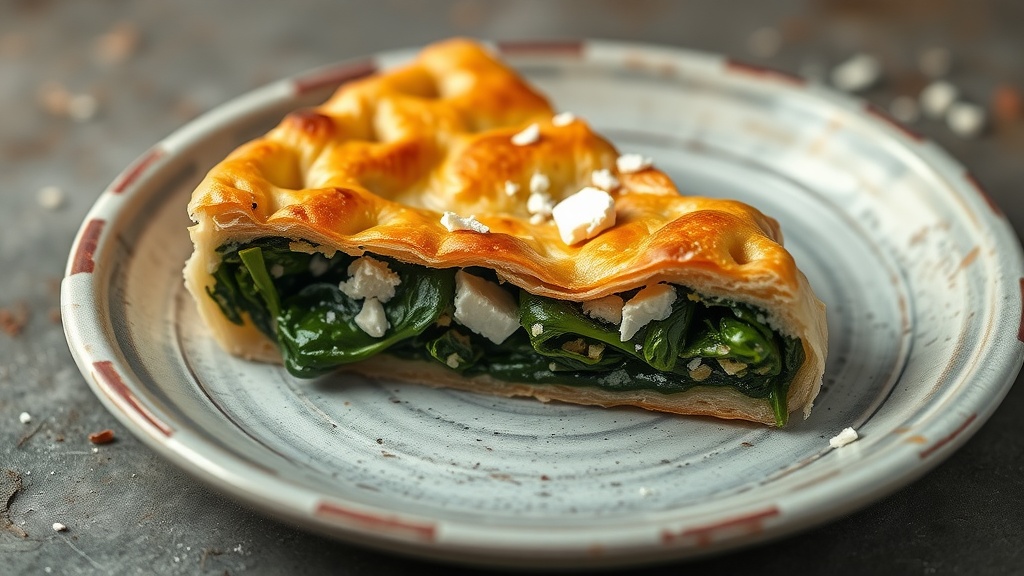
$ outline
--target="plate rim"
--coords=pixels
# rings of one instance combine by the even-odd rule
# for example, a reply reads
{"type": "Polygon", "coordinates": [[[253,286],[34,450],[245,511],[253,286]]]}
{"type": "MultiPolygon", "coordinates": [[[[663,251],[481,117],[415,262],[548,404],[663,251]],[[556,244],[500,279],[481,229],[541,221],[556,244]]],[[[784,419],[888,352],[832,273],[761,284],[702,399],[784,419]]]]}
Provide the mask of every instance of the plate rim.
{"type": "MultiPolygon", "coordinates": [[[[368,546],[423,557],[485,566],[534,565],[539,567],[576,566],[585,561],[603,566],[624,566],[695,557],[786,536],[861,508],[922,477],[960,447],[990,418],[1012,386],[1024,360],[1024,326],[1019,330],[1015,357],[1005,354],[995,392],[972,400],[960,419],[931,422],[936,440],[917,466],[903,470],[907,454],[920,451],[908,446],[903,450],[889,450],[868,469],[839,476],[851,491],[840,501],[821,508],[822,482],[799,494],[779,498],[769,507],[746,504],[717,519],[663,519],[655,529],[664,541],[658,547],[641,536],[634,544],[600,551],[579,540],[572,546],[557,543],[548,550],[529,549],[535,555],[524,559],[522,547],[472,541],[455,523],[350,503],[332,503],[317,494],[286,494],[280,502],[265,498],[267,492],[246,479],[244,462],[228,454],[222,462],[212,462],[210,454],[219,450],[183,429],[167,435],[157,409],[133,394],[131,386],[139,381],[111,341],[102,308],[110,277],[94,273],[95,253],[104,249],[103,223],[116,217],[132,199],[132,191],[166,164],[175,151],[196,144],[226,123],[318,91],[330,92],[338,85],[409,57],[422,45],[349,58],[287,77],[230,99],[170,133],[125,168],[98,197],[82,223],[71,246],[61,290],[61,308],[66,339],[82,375],[108,411],[145,444],[178,467],[228,497],[246,502],[266,514],[294,522],[314,532],[368,546]],[[751,533],[729,536],[721,528],[749,525],[751,533]],[[698,535],[691,542],[671,539],[671,535],[698,535]],[[334,516],[321,514],[325,505],[335,505],[334,516]],[[870,474],[876,481],[867,487],[859,477],[870,474]],[[880,471],[893,472],[877,483],[880,471]],[[446,533],[446,538],[437,538],[438,529],[446,533]]],[[[809,90],[812,97],[823,98],[832,106],[867,115],[903,148],[915,153],[931,168],[964,175],[961,181],[953,181],[955,191],[970,201],[983,200],[992,210],[985,216],[1000,248],[1000,263],[1024,285],[1024,258],[1019,239],[1003,213],[964,166],[936,144],[907,129],[863,99],[806,82],[786,72],[744,63],[717,54],[676,46],[597,39],[578,40],[487,42],[515,66],[516,59],[572,59],[612,65],[611,59],[643,55],[701,66],[723,66],[722,73],[775,90],[809,90]]],[[[292,490],[314,492],[279,479],[292,490]]],[[[1020,312],[1020,293],[1010,306],[1020,312]]]]}

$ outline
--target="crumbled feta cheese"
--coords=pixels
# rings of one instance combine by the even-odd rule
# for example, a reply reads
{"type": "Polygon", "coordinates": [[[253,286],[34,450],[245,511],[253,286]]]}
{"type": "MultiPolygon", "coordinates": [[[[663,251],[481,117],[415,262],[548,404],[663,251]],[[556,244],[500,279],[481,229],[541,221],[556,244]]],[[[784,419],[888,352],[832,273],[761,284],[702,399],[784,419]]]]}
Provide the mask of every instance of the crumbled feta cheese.
{"type": "Polygon", "coordinates": [[[849,92],[857,92],[862,91],[876,84],[881,77],[882,71],[881,63],[873,56],[866,54],[857,54],[834,68],[831,74],[832,83],[841,90],[849,92]]]}
{"type": "Polygon", "coordinates": [[[932,83],[925,87],[921,92],[919,97],[921,108],[925,115],[935,119],[939,119],[945,116],[949,109],[956,101],[959,96],[959,91],[957,87],[946,81],[940,80],[932,83]]]}
{"type": "Polygon", "coordinates": [[[725,371],[727,375],[732,376],[741,373],[747,368],[747,364],[726,358],[716,358],[717,361],[721,368],[725,371]]]}
{"type": "Polygon", "coordinates": [[[270,267],[270,273],[273,278],[281,278],[284,274],[285,270],[282,264],[276,263],[270,267]]]}
{"type": "Polygon", "coordinates": [[[534,173],[531,177],[529,184],[529,189],[531,193],[536,194],[544,193],[548,192],[550,185],[550,179],[545,174],[539,173],[534,173]]]}
{"type": "Polygon", "coordinates": [[[512,143],[517,146],[526,146],[537,142],[540,138],[540,129],[538,124],[534,123],[528,126],[523,130],[512,136],[512,143]]]}
{"type": "Polygon", "coordinates": [[[621,323],[622,319],[623,298],[613,294],[599,299],[583,302],[582,307],[584,314],[592,318],[617,325],[621,323]]]}
{"type": "Polygon", "coordinates": [[[548,221],[548,216],[543,214],[533,214],[529,220],[530,224],[537,225],[543,224],[548,221]]]}
{"type": "Polygon", "coordinates": [[[336,313],[332,310],[328,310],[325,314],[325,321],[328,323],[334,323],[336,320],[336,313]]]}
{"type": "Polygon", "coordinates": [[[957,102],[949,107],[946,118],[947,124],[952,131],[958,136],[966,138],[971,138],[975,137],[981,133],[986,123],[986,115],[985,111],[982,107],[972,103],[964,102],[957,102]]]}
{"type": "Polygon", "coordinates": [[[857,431],[850,427],[847,427],[834,437],[829,440],[829,443],[832,448],[840,448],[849,444],[855,441],[859,438],[857,431]]]}
{"type": "Polygon", "coordinates": [[[600,360],[603,355],[605,348],[605,344],[601,343],[597,343],[588,345],[587,351],[587,355],[589,359],[596,360],[600,360]]]}
{"type": "Polygon", "coordinates": [[[489,228],[477,220],[473,214],[467,217],[462,217],[453,212],[445,212],[440,220],[441,224],[450,232],[461,230],[469,230],[481,233],[489,233],[489,228]]]}
{"type": "Polygon", "coordinates": [[[562,127],[566,126],[577,120],[574,114],[570,112],[562,112],[557,114],[553,117],[551,121],[554,126],[562,127]]]}
{"type": "Polygon", "coordinates": [[[62,523],[58,522],[54,522],[52,525],[52,529],[57,532],[60,532],[67,531],[67,526],[62,523]]]}
{"type": "Polygon", "coordinates": [[[643,327],[652,321],[663,320],[671,314],[672,306],[676,299],[676,293],[675,288],[667,284],[657,284],[644,288],[625,304],[622,309],[622,321],[620,327],[620,340],[624,342],[629,340],[643,327]]]}
{"type": "Polygon", "coordinates": [[[553,362],[550,362],[548,366],[548,369],[553,372],[557,370],[557,364],[553,362]]]}
{"type": "Polygon", "coordinates": [[[635,348],[635,351],[639,353],[640,352],[643,350],[643,345],[641,344],[636,344],[634,348],[635,348]]]}
{"type": "Polygon", "coordinates": [[[454,318],[470,330],[487,338],[496,344],[501,344],[520,327],[518,306],[511,295],[495,283],[472,275],[461,270],[456,273],[456,289],[454,318]]]}
{"type": "Polygon", "coordinates": [[[311,257],[309,264],[309,272],[315,277],[319,277],[326,273],[329,267],[329,263],[327,259],[321,256],[318,252],[311,257]]]}
{"type": "Polygon", "coordinates": [[[535,337],[540,336],[544,331],[544,327],[540,323],[536,323],[531,326],[531,335],[535,337]]]}
{"type": "Polygon", "coordinates": [[[551,196],[545,193],[531,193],[527,202],[527,211],[533,215],[538,215],[546,217],[551,215],[554,207],[554,203],[551,196]]]}
{"type": "Polygon", "coordinates": [[[506,195],[511,197],[516,195],[520,188],[519,184],[515,182],[509,180],[504,182],[504,191],[506,195]]]}
{"type": "Polygon", "coordinates": [[[620,173],[627,174],[638,172],[647,169],[653,165],[653,159],[643,156],[639,154],[623,154],[616,159],[616,167],[620,173]]]}
{"type": "Polygon", "coordinates": [[[620,182],[616,176],[608,169],[600,169],[592,172],[591,177],[591,183],[596,187],[608,191],[612,191],[616,189],[620,186],[620,182]]]}
{"type": "Polygon", "coordinates": [[[62,189],[56,186],[45,186],[38,191],[37,196],[37,200],[42,207],[48,210],[54,210],[58,208],[63,204],[64,196],[62,189]]]}
{"type": "Polygon", "coordinates": [[[26,412],[22,412],[19,416],[19,419],[22,424],[27,424],[31,422],[32,418],[30,414],[26,412]]]}
{"type": "Polygon", "coordinates": [[[690,371],[696,370],[702,363],[702,358],[698,357],[691,360],[691,361],[686,364],[687,369],[690,371]]]}
{"type": "Polygon", "coordinates": [[[338,285],[341,291],[351,298],[357,300],[365,298],[374,298],[383,303],[388,302],[395,294],[395,289],[401,282],[399,275],[390,269],[387,263],[368,256],[364,256],[357,259],[350,264],[347,270],[349,278],[338,285]]]}
{"type": "Polygon", "coordinates": [[[446,365],[453,369],[457,369],[464,360],[456,353],[451,353],[446,359],[446,365]]]}
{"type": "Polygon", "coordinates": [[[592,187],[586,187],[558,203],[552,210],[552,215],[562,240],[566,245],[572,245],[592,238],[614,225],[616,220],[614,199],[606,192],[592,187]]]}
{"type": "Polygon", "coordinates": [[[378,338],[382,337],[390,326],[385,314],[383,306],[378,299],[371,297],[364,300],[361,310],[354,318],[356,325],[371,337],[378,338]]]}

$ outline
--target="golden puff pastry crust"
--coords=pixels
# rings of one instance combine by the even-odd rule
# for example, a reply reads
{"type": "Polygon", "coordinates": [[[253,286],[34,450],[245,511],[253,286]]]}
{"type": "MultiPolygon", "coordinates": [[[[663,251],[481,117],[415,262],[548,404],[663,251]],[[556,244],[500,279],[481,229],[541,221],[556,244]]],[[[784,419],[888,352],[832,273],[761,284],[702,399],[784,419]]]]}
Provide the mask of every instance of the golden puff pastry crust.
{"type": "MultiPolygon", "coordinates": [[[[789,389],[788,407],[808,413],[820,386],[828,344],[824,309],[783,244],[778,222],[741,202],[680,195],[672,181],[654,166],[626,173],[617,169],[618,150],[580,118],[555,121],[552,104],[483,45],[463,38],[429,45],[408,65],[346,83],[319,107],[292,112],[272,131],[242,146],[216,165],[196,189],[187,210],[195,225],[189,229],[195,250],[185,269],[186,284],[197,301],[202,318],[222,346],[234,354],[261,360],[280,360],[275,346],[250,324],[232,325],[205,292],[219,263],[218,246],[270,236],[285,237],[354,255],[371,253],[430,267],[486,267],[494,270],[501,279],[537,295],[580,302],[660,282],[684,285],[704,295],[747,303],[767,310],[772,327],[802,341],[806,359],[789,389]],[[530,180],[536,174],[547,176],[550,197],[556,202],[588,186],[595,170],[609,170],[621,184],[609,192],[615,201],[615,225],[589,240],[568,246],[551,220],[539,222],[528,211],[530,180]],[[444,211],[477,218],[490,232],[449,231],[440,221],[444,211]],[[535,123],[540,132],[534,142],[517,143],[515,136],[535,123]],[[509,195],[507,182],[519,191],[509,195]]],[[[774,422],[766,403],[724,390],[704,389],[672,401],[655,398],[583,398],[579,389],[512,385],[481,378],[468,386],[486,391],[607,405],[629,404],[675,412],[774,422]]],[[[438,370],[435,385],[457,385],[458,377],[438,370]]],[[[423,370],[409,373],[422,379],[423,370]]]]}

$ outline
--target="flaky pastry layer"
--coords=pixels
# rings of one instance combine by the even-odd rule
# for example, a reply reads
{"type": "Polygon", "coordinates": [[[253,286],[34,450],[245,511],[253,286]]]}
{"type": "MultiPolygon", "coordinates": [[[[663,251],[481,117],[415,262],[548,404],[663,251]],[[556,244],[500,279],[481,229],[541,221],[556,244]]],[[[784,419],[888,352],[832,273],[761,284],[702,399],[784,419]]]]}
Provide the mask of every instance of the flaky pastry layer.
{"type": "MultiPolygon", "coordinates": [[[[408,65],[345,84],[321,106],[293,112],[266,135],[243,145],[212,169],[194,192],[188,207],[195,250],[185,269],[186,285],[197,300],[201,316],[221,345],[231,353],[252,359],[280,361],[276,347],[252,325],[232,325],[205,292],[219,263],[218,246],[271,236],[307,241],[325,252],[370,253],[435,268],[482,266],[495,270],[501,279],[537,295],[579,302],[663,281],[685,286],[705,295],[751,304],[767,310],[773,328],[802,340],[806,358],[789,390],[789,407],[807,414],[820,385],[827,345],[824,308],[784,247],[777,221],[740,202],[681,195],[668,176],[654,167],[627,174],[616,170],[619,151],[580,118],[565,124],[552,122],[555,111],[547,100],[481,44],[462,38],[429,45],[408,65]],[[595,238],[576,245],[565,245],[552,222],[532,223],[527,207],[531,176],[542,173],[550,181],[548,192],[556,202],[590,184],[593,171],[607,168],[622,184],[610,193],[615,200],[616,224],[595,238]],[[440,222],[444,211],[476,216],[491,232],[448,231],[440,222]],[[535,143],[517,145],[511,137],[535,122],[541,134],[535,143]],[[518,184],[519,193],[508,195],[505,182],[518,184]]],[[[697,387],[726,400],[716,403],[697,393],[662,399],[598,398],[597,405],[628,404],[686,414],[700,414],[774,422],[765,402],[728,391],[697,387]]],[[[597,392],[546,385],[514,389],[535,397],[582,402],[597,392]]],[[[462,382],[455,373],[433,370],[414,377],[449,387],[462,382]]],[[[512,390],[514,385],[478,380],[467,387],[512,390]]]]}

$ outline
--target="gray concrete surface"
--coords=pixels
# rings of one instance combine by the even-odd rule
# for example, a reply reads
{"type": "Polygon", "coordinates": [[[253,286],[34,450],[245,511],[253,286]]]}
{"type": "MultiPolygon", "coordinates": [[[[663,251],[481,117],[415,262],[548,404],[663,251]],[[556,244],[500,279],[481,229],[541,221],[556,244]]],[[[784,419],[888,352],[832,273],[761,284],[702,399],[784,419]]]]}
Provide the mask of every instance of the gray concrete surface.
{"type": "MultiPolygon", "coordinates": [[[[988,107],[998,86],[1024,87],[1024,4],[1008,2],[764,1],[484,1],[246,2],[85,0],[76,2],[10,0],[0,3],[0,307],[6,311],[0,335],[0,574],[379,574],[423,571],[428,564],[317,537],[256,514],[203,487],[135,440],[95,398],[71,360],[57,314],[59,283],[72,239],[84,215],[104,186],[138,154],[197,114],[271,80],[363,53],[416,45],[455,34],[497,39],[594,37],[652,42],[716,52],[794,72],[826,68],[861,50],[880,56],[885,66],[885,81],[865,96],[884,107],[897,95],[920,89],[916,55],[929,45],[948,48],[954,57],[950,77],[976,102],[988,107]],[[750,47],[752,33],[767,26],[781,33],[778,52],[750,47]],[[86,435],[105,428],[114,429],[118,440],[94,450],[86,435]],[[49,185],[61,189],[61,206],[44,206],[38,191],[49,185]],[[18,421],[23,410],[33,415],[30,424],[18,421]],[[68,525],[68,532],[54,532],[54,521],[68,525]]],[[[956,454],[914,484],[841,520],[777,542],[715,558],[646,568],[637,573],[770,574],[1024,574],[1024,391],[1018,383],[989,422],[956,454]]],[[[1024,227],[1024,124],[1007,105],[981,137],[964,140],[937,121],[921,121],[914,126],[970,167],[1019,231],[1024,227]]],[[[473,572],[443,565],[446,573],[473,572]]]]}

